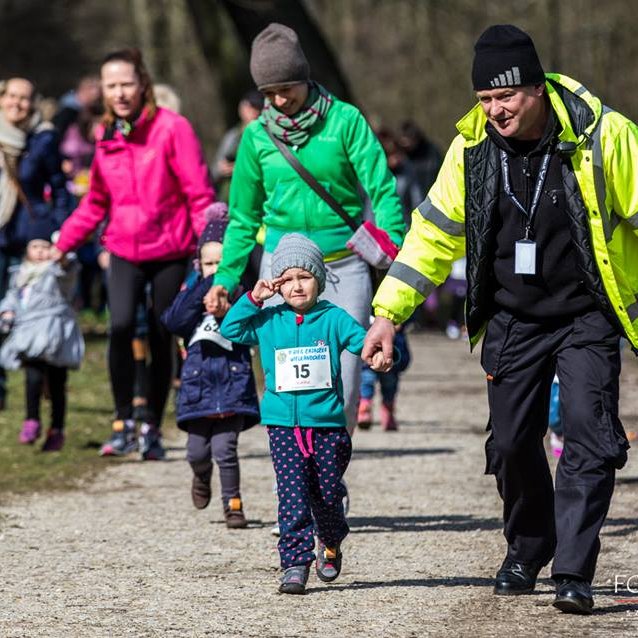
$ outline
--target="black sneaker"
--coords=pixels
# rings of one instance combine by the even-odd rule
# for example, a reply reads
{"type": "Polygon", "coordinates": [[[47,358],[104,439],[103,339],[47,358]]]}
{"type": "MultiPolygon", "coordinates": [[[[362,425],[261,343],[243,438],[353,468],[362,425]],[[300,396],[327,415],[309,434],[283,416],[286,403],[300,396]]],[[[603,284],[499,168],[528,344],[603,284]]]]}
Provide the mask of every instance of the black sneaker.
{"type": "Polygon", "coordinates": [[[305,565],[300,566],[294,566],[286,569],[282,576],[279,588],[279,593],[298,595],[302,595],[306,593],[306,585],[309,575],[309,566],[305,565]]]}
{"type": "Polygon", "coordinates": [[[110,438],[102,446],[99,453],[102,456],[122,456],[131,453],[137,449],[137,441],[135,431],[135,423],[131,420],[115,420],[112,425],[112,433],[110,438]]]}
{"type": "Polygon", "coordinates": [[[161,433],[159,429],[147,423],[142,423],[140,430],[140,435],[138,440],[139,446],[139,451],[143,460],[163,460],[165,457],[165,451],[161,439],[161,433]]]}
{"type": "Polygon", "coordinates": [[[327,547],[323,542],[319,540],[318,545],[316,562],[315,566],[317,575],[320,580],[324,582],[332,582],[339,576],[342,564],[342,555],[339,544],[333,548],[327,547]]]}

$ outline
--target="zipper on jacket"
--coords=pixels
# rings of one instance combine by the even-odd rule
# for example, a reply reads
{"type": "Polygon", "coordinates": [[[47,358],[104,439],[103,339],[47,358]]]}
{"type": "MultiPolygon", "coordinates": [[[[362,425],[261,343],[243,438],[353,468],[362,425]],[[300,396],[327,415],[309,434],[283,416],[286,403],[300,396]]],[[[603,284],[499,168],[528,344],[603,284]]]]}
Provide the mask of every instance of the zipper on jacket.
{"type": "MultiPolygon", "coordinates": [[[[298,426],[302,425],[298,422],[298,392],[293,392],[293,426],[298,426]]],[[[299,337],[300,327],[303,322],[304,317],[301,315],[295,314],[295,323],[296,327],[295,342],[295,347],[299,347],[299,337]]]]}
{"type": "MultiPolygon", "coordinates": [[[[141,206],[141,200],[138,192],[137,177],[135,170],[136,163],[134,153],[127,140],[125,140],[126,148],[130,158],[131,174],[133,189],[132,189],[136,196],[139,204],[135,208],[136,222],[136,228],[140,229],[142,220],[140,212],[141,206]]],[[[135,259],[139,261],[139,241],[138,236],[133,238],[135,259]]]]}

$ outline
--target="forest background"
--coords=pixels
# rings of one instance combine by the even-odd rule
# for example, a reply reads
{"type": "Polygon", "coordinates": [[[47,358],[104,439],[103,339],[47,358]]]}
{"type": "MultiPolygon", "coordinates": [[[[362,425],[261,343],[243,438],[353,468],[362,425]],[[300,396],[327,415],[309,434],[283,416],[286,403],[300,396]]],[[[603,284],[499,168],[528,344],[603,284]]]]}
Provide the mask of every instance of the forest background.
{"type": "Polygon", "coordinates": [[[45,97],[58,97],[74,87],[80,76],[97,72],[101,58],[110,50],[131,45],[142,48],[155,82],[167,82],[176,89],[182,100],[184,114],[193,122],[210,158],[223,132],[235,123],[237,100],[252,85],[248,71],[249,41],[270,21],[280,21],[298,30],[315,78],[338,95],[359,105],[373,124],[394,126],[407,117],[415,120],[435,142],[445,148],[455,134],[454,124],[473,104],[470,75],[474,41],[487,25],[512,22],[531,33],[546,71],[558,71],[576,78],[606,103],[635,120],[638,116],[638,40],[636,36],[638,2],[621,0],[367,0],[0,0],[0,78],[22,75],[34,80],[45,97]]]}

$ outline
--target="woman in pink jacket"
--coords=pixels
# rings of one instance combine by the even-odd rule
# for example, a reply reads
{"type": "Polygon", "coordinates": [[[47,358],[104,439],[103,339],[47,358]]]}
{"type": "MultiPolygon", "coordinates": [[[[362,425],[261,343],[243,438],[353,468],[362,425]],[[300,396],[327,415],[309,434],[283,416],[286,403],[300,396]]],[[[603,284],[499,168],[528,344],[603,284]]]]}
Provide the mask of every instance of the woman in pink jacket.
{"type": "Polygon", "coordinates": [[[126,454],[138,445],[143,459],[161,459],[164,455],[160,434],[160,425],[170,383],[172,339],[158,319],[172,301],[184,278],[188,259],[195,250],[197,236],[205,225],[205,211],[214,201],[214,193],[200,145],[190,124],[184,117],[156,106],[150,77],[138,50],[127,49],[109,54],[101,65],[101,81],[106,111],[92,166],[89,191],[79,206],[63,225],[57,244],[57,257],[80,246],[104,219],[108,220],[101,240],[111,256],[108,272],[109,301],[111,316],[109,367],[116,412],[112,436],[102,449],[104,454],[126,454]],[[134,330],[136,305],[143,295],[150,282],[149,337],[152,362],[149,377],[149,422],[142,424],[138,443],[132,418],[134,363],[131,346],[134,330]]]}

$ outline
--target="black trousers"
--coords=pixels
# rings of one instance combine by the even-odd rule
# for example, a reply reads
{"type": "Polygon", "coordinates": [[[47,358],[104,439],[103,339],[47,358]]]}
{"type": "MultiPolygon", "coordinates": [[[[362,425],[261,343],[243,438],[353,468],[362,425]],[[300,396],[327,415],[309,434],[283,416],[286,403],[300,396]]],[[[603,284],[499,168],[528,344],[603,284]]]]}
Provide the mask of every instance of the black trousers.
{"type": "Polygon", "coordinates": [[[615,473],[626,461],[628,444],[618,414],[620,359],[618,334],[600,312],[593,311],[569,320],[536,322],[522,321],[501,310],[488,323],[481,357],[482,365],[487,374],[491,432],[486,444],[487,473],[495,474],[498,490],[504,502],[504,532],[508,545],[508,557],[522,562],[539,561],[546,565],[554,556],[552,575],[574,576],[592,581],[600,546],[599,533],[607,514],[614,487],[615,473]],[[564,449],[558,464],[554,489],[543,442],[548,425],[550,386],[556,370],[560,380],[560,408],[564,431],[564,449]]]}
{"type": "Polygon", "coordinates": [[[25,371],[26,419],[40,420],[40,403],[43,392],[45,379],[47,383],[51,402],[51,428],[60,430],[64,428],[66,405],[66,394],[67,368],[54,366],[40,361],[28,361],[23,364],[25,371]]]}
{"type": "Polygon", "coordinates": [[[174,340],[160,320],[161,314],[172,302],[179,290],[186,271],[186,260],[147,262],[134,264],[112,254],[108,275],[108,291],[111,319],[109,349],[109,368],[117,419],[132,419],[132,404],[135,376],[135,364],[131,344],[135,333],[135,318],[138,301],[142,300],[146,284],[150,281],[151,289],[148,313],[149,341],[151,360],[148,372],[148,418],[155,426],[160,426],[169,389],[173,363],[172,352],[174,340]]]}

